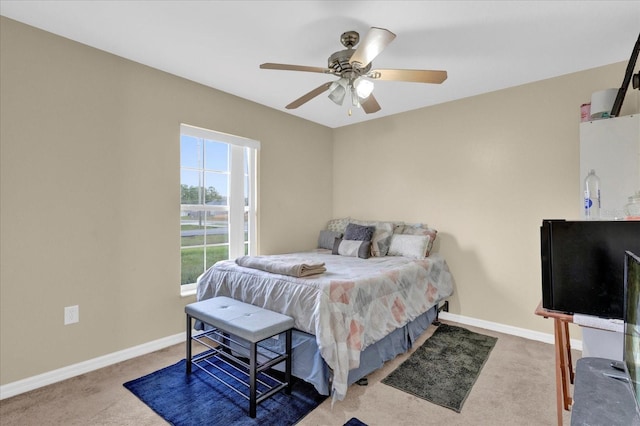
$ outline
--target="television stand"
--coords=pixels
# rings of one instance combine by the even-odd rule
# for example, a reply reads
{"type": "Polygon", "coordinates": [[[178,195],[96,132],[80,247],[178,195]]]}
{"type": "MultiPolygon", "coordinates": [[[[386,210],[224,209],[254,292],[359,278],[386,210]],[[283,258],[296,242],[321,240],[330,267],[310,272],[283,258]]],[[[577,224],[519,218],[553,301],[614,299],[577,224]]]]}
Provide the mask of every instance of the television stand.
{"type": "Polygon", "coordinates": [[[569,390],[569,383],[574,384],[574,372],[571,353],[569,330],[569,323],[573,323],[573,315],[566,314],[548,310],[542,307],[542,302],[540,302],[535,310],[535,314],[546,318],[552,318],[554,321],[554,335],[556,390],[557,418],[557,425],[562,426],[563,422],[563,409],[567,411],[571,410],[572,400],[569,390]]]}
{"type": "Polygon", "coordinates": [[[616,361],[610,359],[591,357],[578,359],[576,366],[574,393],[571,420],[571,426],[588,425],[617,425],[640,426],[640,416],[637,410],[628,377],[610,365],[616,361]]]}

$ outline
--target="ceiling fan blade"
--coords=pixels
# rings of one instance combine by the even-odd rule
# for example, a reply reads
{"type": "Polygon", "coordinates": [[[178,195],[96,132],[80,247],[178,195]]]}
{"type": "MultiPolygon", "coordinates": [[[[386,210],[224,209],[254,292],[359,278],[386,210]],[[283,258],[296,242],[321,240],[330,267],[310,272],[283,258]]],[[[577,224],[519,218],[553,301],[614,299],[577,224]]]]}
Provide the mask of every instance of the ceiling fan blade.
{"type": "Polygon", "coordinates": [[[356,67],[364,68],[390,43],[395,39],[396,35],[388,30],[382,28],[372,27],[365,36],[363,40],[358,45],[355,51],[349,60],[350,64],[356,67]]]}
{"type": "Polygon", "coordinates": [[[364,111],[368,114],[376,112],[380,110],[381,108],[379,104],[372,93],[366,99],[362,100],[360,100],[360,104],[364,111]]]}
{"type": "Polygon", "coordinates": [[[314,89],[296,100],[289,104],[284,108],[288,109],[295,109],[326,91],[331,86],[332,82],[328,82],[314,89]]]}
{"type": "Polygon", "coordinates": [[[292,71],[300,71],[322,73],[330,73],[333,71],[327,68],[307,66],[296,65],[273,63],[264,63],[260,65],[261,70],[262,69],[287,70],[292,71]]]}
{"type": "Polygon", "coordinates": [[[370,71],[367,76],[373,79],[392,81],[401,81],[438,84],[442,83],[447,77],[447,72],[442,70],[417,70],[395,69],[378,69],[370,71]]]}

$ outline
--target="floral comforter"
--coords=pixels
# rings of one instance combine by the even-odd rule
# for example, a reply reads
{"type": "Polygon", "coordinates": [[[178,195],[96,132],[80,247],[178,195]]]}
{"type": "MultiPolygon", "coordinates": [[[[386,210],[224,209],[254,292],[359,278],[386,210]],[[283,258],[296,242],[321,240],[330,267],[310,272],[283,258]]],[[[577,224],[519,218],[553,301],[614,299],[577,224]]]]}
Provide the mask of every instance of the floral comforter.
{"type": "Polygon", "coordinates": [[[332,255],[330,251],[320,249],[316,251],[269,256],[278,261],[309,263],[324,262],[327,272],[314,276],[299,278],[268,273],[260,270],[242,267],[231,260],[218,262],[198,278],[197,300],[220,296],[226,296],[294,317],[296,329],[315,335],[323,359],[333,371],[332,394],[334,399],[342,400],[346,394],[348,371],[359,366],[361,351],[397,328],[402,327],[453,293],[453,280],[445,260],[436,253],[425,259],[416,260],[398,256],[373,257],[366,259],[336,255],[332,255]]]}

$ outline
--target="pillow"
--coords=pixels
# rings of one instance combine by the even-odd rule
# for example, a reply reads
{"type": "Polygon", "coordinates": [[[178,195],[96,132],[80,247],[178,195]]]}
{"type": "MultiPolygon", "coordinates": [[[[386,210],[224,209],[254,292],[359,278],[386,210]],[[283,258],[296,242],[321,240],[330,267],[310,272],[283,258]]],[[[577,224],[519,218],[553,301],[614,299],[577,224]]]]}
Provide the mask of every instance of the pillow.
{"type": "Polygon", "coordinates": [[[407,235],[421,235],[430,237],[430,242],[427,248],[426,256],[429,256],[431,250],[434,242],[437,236],[437,230],[430,228],[425,224],[418,224],[405,224],[402,234],[407,235]]]}
{"type": "Polygon", "coordinates": [[[392,256],[403,256],[418,259],[423,259],[428,256],[428,251],[431,245],[431,237],[427,235],[394,234],[391,239],[391,242],[388,254],[392,256]]]}
{"type": "Polygon", "coordinates": [[[335,232],[344,233],[345,229],[348,224],[350,220],[349,216],[344,218],[334,219],[330,220],[327,224],[326,230],[334,231],[335,232]]]}
{"type": "Polygon", "coordinates": [[[341,238],[343,234],[340,232],[331,231],[327,230],[321,230],[319,234],[318,241],[318,248],[322,248],[332,250],[333,248],[335,238],[341,238]]]}
{"type": "Polygon", "coordinates": [[[353,223],[349,223],[346,227],[343,238],[346,240],[371,241],[375,230],[375,226],[366,226],[360,225],[353,223]]]}
{"type": "Polygon", "coordinates": [[[427,224],[419,223],[405,223],[400,233],[402,234],[417,235],[425,235],[426,232],[430,229],[427,224]]]}
{"type": "Polygon", "coordinates": [[[396,234],[401,234],[404,228],[404,222],[393,222],[393,233],[396,234]]]}
{"type": "Polygon", "coordinates": [[[364,259],[369,259],[370,253],[371,241],[349,240],[336,238],[334,242],[332,253],[335,255],[341,255],[345,256],[358,257],[364,259]]]}
{"type": "Polygon", "coordinates": [[[372,239],[371,249],[372,251],[372,256],[377,257],[388,255],[387,254],[392,235],[396,226],[393,222],[384,222],[368,221],[352,220],[352,223],[368,226],[373,226],[375,229],[372,239]]]}

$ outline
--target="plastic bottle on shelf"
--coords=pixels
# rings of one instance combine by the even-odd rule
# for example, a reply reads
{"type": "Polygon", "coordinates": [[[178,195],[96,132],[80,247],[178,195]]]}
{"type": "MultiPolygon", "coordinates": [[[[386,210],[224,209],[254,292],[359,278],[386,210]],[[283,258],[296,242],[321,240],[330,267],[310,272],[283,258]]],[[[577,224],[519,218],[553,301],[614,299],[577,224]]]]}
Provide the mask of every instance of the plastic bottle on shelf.
{"type": "Polygon", "coordinates": [[[585,219],[592,220],[596,220],[600,218],[601,197],[600,190],[600,179],[596,174],[594,169],[591,169],[584,181],[584,209],[585,219]]]}
{"type": "Polygon", "coordinates": [[[628,203],[624,206],[624,210],[626,215],[626,220],[640,220],[640,189],[633,195],[628,198],[628,203]]]}

